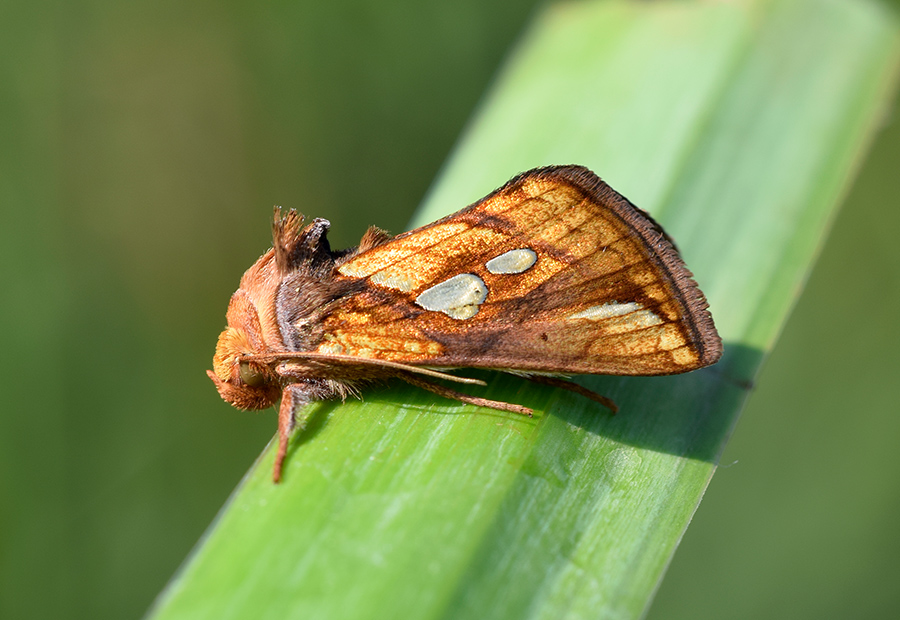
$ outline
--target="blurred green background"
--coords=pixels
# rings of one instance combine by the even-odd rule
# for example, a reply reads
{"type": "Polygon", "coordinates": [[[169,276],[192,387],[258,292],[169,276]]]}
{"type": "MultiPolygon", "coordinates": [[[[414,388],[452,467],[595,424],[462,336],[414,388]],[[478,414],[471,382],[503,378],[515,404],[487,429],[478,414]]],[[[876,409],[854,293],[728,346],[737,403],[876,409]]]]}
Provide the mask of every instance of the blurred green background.
{"type": "MultiPolygon", "coordinates": [[[[447,3],[406,0],[271,3],[205,2],[14,2],[0,4],[0,249],[3,267],[1,316],[7,340],[0,434],[0,618],[117,618],[141,616],[187,554],[275,429],[274,415],[241,413],[223,404],[205,375],[227,303],[243,270],[268,247],[271,206],[276,203],[332,220],[334,247],[353,245],[370,223],[399,233],[405,225],[538,2],[467,0],[447,3]]],[[[722,463],[662,586],[650,617],[884,617],[898,608],[900,486],[900,395],[897,312],[900,302],[899,126],[892,111],[848,198],[804,293],[760,379],[722,463]]]]}

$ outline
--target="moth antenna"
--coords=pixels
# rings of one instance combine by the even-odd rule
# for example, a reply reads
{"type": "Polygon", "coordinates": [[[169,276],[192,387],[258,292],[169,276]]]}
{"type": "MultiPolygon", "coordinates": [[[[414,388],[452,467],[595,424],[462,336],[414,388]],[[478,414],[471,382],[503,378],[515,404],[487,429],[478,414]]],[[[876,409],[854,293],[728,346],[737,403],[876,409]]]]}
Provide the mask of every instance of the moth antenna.
{"type": "Polygon", "coordinates": [[[483,380],[467,377],[462,377],[426,368],[390,361],[335,354],[323,354],[312,352],[288,352],[286,353],[278,353],[245,355],[240,358],[244,361],[253,361],[264,364],[275,361],[302,361],[306,360],[343,363],[354,366],[373,366],[394,369],[416,374],[464,384],[475,385],[483,387],[487,385],[483,380]]]}
{"type": "Polygon", "coordinates": [[[481,407],[489,408],[521,414],[529,417],[533,417],[533,410],[527,407],[510,403],[471,396],[432,382],[415,375],[407,375],[403,374],[401,378],[412,385],[424,389],[442,397],[481,407]]]}

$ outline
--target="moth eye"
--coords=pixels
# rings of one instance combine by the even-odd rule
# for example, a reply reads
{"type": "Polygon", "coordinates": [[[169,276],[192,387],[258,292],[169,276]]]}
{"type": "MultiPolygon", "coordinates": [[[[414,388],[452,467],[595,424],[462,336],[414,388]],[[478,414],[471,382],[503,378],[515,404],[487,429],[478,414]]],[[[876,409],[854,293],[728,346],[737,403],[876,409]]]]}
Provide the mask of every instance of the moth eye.
{"type": "Polygon", "coordinates": [[[264,375],[255,369],[252,365],[247,362],[241,362],[239,372],[241,380],[247,385],[251,387],[257,387],[263,384],[265,380],[264,375]]]}

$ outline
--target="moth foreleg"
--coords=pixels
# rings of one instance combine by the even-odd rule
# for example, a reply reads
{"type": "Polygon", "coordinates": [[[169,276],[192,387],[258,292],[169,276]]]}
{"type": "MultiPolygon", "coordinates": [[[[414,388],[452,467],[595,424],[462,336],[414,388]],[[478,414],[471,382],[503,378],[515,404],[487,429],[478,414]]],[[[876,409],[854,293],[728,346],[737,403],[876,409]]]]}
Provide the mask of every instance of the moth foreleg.
{"type": "Polygon", "coordinates": [[[533,410],[527,407],[509,403],[471,396],[432,382],[415,375],[404,373],[401,378],[405,381],[413,385],[429,391],[439,396],[472,405],[517,413],[531,417],[533,414],[533,410]]]}
{"type": "Polygon", "coordinates": [[[273,482],[280,483],[283,465],[287,452],[289,441],[296,424],[296,411],[309,402],[308,396],[298,386],[290,385],[283,389],[279,410],[278,423],[278,446],[273,469],[273,482]]]}
{"type": "Polygon", "coordinates": [[[542,384],[565,389],[578,394],[605,406],[614,414],[618,412],[618,407],[614,401],[591,390],[571,381],[557,377],[542,375],[523,375],[528,379],[535,383],[542,384]]]}

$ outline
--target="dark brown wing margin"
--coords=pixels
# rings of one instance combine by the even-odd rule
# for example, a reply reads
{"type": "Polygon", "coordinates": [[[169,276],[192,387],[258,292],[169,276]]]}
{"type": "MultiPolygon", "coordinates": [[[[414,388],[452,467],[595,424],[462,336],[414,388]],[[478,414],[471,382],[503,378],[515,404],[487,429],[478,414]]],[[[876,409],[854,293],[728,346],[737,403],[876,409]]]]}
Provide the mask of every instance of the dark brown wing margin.
{"type": "Polygon", "coordinates": [[[500,193],[512,189],[528,179],[541,178],[566,182],[581,190],[597,203],[609,205],[610,209],[655,252],[648,256],[668,275],[675,288],[684,318],[704,365],[713,364],[722,356],[723,346],[708,308],[708,302],[694,279],[692,272],[685,265],[673,241],[650,215],[637,207],[607,184],[589,168],[577,165],[539,167],[522,173],[469,208],[474,207],[500,193]]]}

